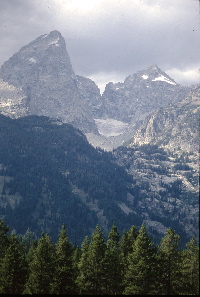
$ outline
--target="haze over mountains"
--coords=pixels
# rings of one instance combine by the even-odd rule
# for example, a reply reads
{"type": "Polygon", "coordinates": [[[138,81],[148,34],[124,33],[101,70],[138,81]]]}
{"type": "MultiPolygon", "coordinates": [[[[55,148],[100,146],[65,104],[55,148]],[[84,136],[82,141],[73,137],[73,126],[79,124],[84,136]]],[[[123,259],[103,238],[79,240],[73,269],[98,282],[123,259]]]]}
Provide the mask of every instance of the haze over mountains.
{"type": "Polygon", "coordinates": [[[155,64],[146,69],[129,76],[122,82],[116,83],[108,82],[102,96],[96,84],[88,78],[75,74],[68,55],[64,38],[58,31],[53,31],[48,34],[43,35],[24,47],[1,66],[0,71],[0,138],[2,143],[0,153],[0,215],[12,229],[22,233],[31,227],[35,233],[43,230],[56,234],[64,220],[70,226],[69,234],[73,240],[80,242],[83,236],[92,230],[97,222],[107,231],[115,221],[121,231],[133,224],[139,226],[143,221],[155,237],[163,235],[167,227],[176,228],[185,239],[191,236],[198,237],[198,150],[199,134],[198,130],[200,85],[185,87],[178,84],[155,64]],[[21,224],[20,217],[27,223],[21,224]]]}

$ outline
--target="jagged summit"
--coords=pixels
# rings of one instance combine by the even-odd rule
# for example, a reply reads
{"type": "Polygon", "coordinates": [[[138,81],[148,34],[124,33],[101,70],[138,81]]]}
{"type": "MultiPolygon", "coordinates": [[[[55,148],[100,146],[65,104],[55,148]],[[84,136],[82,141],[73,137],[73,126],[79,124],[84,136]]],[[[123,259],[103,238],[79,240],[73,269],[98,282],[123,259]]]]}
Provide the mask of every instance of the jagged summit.
{"type": "Polygon", "coordinates": [[[162,82],[174,85],[177,85],[177,83],[163,71],[155,64],[153,64],[150,66],[145,70],[141,70],[131,76],[127,77],[126,81],[133,80],[144,80],[144,83],[146,80],[149,84],[150,80],[152,82],[162,82]]]}
{"type": "Polygon", "coordinates": [[[31,84],[31,81],[37,81],[39,77],[43,81],[49,75],[61,78],[66,77],[73,76],[75,75],[71,64],[70,58],[67,52],[66,47],[65,41],[60,32],[56,31],[51,31],[48,35],[46,34],[39,37],[27,45],[23,47],[1,66],[0,71],[0,76],[3,80],[16,87],[26,87],[31,84]]]}
{"type": "Polygon", "coordinates": [[[17,88],[22,88],[28,98],[27,102],[30,113],[36,115],[44,115],[54,118],[58,118],[64,121],[75,125],[75,126],[84,130],[95,126],[95,124],[90,113],[88,106],[84,106],[82,98],[83,96],[78,87],[78,78],[75,74],[66,48],[66,44],[64,39],[59,31],[55,30],[40,36],[27,45],[23,47],[1,66],[0,71],[0,79],[17,88]]]}

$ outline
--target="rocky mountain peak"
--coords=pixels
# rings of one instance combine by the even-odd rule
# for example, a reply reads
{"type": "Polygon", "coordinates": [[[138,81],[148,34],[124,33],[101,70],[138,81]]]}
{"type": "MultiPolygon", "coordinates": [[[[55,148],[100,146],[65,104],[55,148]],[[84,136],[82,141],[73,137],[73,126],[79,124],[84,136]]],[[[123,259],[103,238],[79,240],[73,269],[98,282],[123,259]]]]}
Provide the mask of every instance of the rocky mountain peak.
{"type": "Polygon", "coordinates": [[[65,41],[60,32],[54,30],[37,38],[27,45],[23,47],[1,66],[0,71],[0,79],[17,88],[21,88],[27,97],[27,102],[28,108],[31,114],[48,116],[54,118],[58,118],[65,122],[71,123],[82,130],[95,129],[95,124],[88,106],[84,106],[88,104],[87,100],[84,101],[84,96],[89,96],[89,91],[85,92],[80,90],[79,78],[75,74],[71,64],[70,58],[67,51],[65,41]]]}
{"type": "Polygon", "coordinates": [[[51,34],[46,34],[39,37],[27,45],[21,48],[19,52],[15,53],[12,57],[1,66],[0,71],[0,76],[3,80],[8,82],[8,83],[17,87],[22,87],[26,89],[30,84],[30,82],[35,81],[39,79],[44,81],[48,77],[46,76],[59,77],[61,80],[63,77],[68,78],[71,76],[75,77],[68,53],[67,53],[65,41],[61,34],[57,31],[53,31],[49,33],[51,34]]]}

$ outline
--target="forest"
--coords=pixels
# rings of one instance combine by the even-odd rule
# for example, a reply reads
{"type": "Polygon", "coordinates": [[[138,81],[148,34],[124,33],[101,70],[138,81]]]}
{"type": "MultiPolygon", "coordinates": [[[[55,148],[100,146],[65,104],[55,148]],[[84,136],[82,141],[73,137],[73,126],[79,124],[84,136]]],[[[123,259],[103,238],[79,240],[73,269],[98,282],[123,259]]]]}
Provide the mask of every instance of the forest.
{"type": "Polygon", "coordinates": [[[172,228],[168,228],[158,244],[154,244],[143,223],[138,229],[133,225],[120,236],[116,223],[111,228],[107,237],[98,224],[90,236],[85,236],[81,246],[75,246],[68,240],[68,232],[63,224],[55,242],[46,232],[39,237],[29,230],[23,235],[10,232],[4,221],[0,219],[0,294],[45,294],[94,295],[199,295],[199,247],[193,236],[184,248],[180,249],[180,237],[172,228]]]}

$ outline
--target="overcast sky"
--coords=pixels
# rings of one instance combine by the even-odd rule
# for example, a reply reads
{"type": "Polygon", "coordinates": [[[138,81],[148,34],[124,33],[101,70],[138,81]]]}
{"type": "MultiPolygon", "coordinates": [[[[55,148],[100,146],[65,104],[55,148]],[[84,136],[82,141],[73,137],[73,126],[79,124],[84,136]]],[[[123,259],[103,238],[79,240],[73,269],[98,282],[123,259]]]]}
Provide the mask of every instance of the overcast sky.
{"type": "Polygon", "coordinates": [[[101,89],[110,81],[116,82],[123,81],[128,76],[140,70],[144,70],[155,63],[178,83],[189,86],[200,82],[200,9],[198,0],[70,0],[0,0],[0,66],[22,47],[41,35],[46,34],[53,30],[58,30],[65,39],[67,48],[75,73],[92,78],[101,89]]]}

